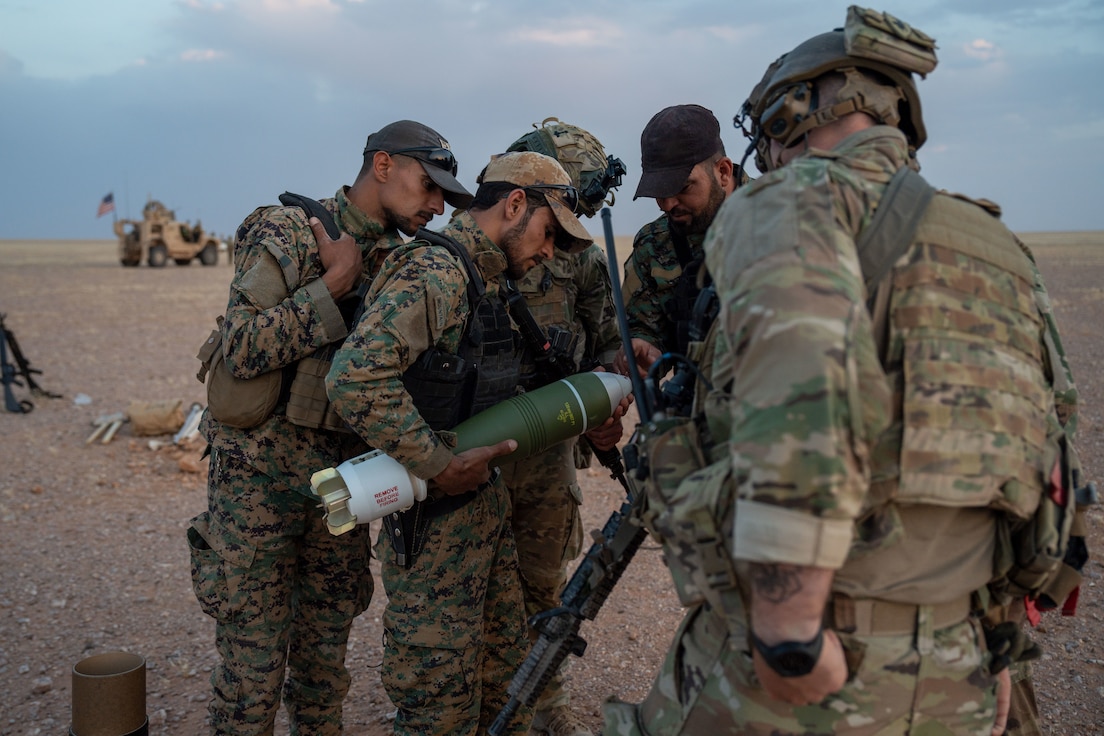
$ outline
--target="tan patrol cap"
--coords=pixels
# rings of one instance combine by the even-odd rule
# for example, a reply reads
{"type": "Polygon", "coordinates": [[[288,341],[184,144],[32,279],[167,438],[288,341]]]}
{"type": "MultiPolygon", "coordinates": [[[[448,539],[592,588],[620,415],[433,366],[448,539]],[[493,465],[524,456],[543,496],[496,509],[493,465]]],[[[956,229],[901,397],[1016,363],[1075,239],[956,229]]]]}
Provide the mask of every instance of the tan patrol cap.
{"type": "Polygon", "coordinates": [[[573,213],[578,206],[579,192],[572,184],[568,174],[556,159],[533,151],[521,151],[494,155],[477,180],[478,184],[501,182],[508,183],[522,189],[531,188],[544,195],[557,221],[568,238],[565,249],[572,253],[580,252],[593,243],[592,238],[573,213]]]}

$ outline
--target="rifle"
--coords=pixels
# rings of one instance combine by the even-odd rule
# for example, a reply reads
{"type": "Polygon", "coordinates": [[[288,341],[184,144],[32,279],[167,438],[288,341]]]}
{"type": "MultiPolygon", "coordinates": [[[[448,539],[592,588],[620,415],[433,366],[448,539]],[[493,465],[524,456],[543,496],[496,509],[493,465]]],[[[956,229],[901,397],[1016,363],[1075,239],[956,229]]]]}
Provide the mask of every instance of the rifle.
{"type": "MultiPolygon", "coordinates": [[[[647,532],[633,520],[638,517],[643,498],[627,475],[618,452],[612,449],[603,455],[610,459],[610,465],[596,449],[594,453],[626,490],[626,499],[609,518],[601,531],[594,533],[595,540],[576,569],[561,595],[561,606],[531,616],[528,624],[540,634],[508,686],[509,699],[488,730],[489,736],[502,736],[522,704],[532,707],[568,654],[583,656],[587,643],[578,633],[583,619],[593,620],[645,539],[647,532]]],[[[650,412],[651,406],[644,394],[632,355],[624,306],[621,296],[609,209],[603,207],[602,214],[615,303],[617,307],[622,338],[629,358],[637,400],[645,402],[642,410],[650,412]]],[[[518,324],[523,332],[531,330],[527,340],[535,339],[545,346],[549,343],[538,339],[540,331],[518,324]]]]}
{"type": "MultiPolygon", "coordinates": [[[[13,368],[13,372],[18,372],[26,382],[27,386],[33,395],[46,398],[62,398],[61,394],[48,391],[40,387],[34,379],[32,374],[42,374],[40,370],[32,368],[22,352],[13,332],[4,325],[5,315],[0,314],[0,331],[5,342],[10,346],[17,368],[13,368]]],[[[9,411],[15,411],[7,400],[7,395],[10,391],[10,383],[20,384],[13,378],[9,378],[8,372],[10,367],[5,354],[3,363],[6,405],[9,411]]],[[[22,402],[30,406],[23,413],[29,412],[34,405],[30,402],[22,402]]]]}
{"type": "Polygon", "coordinates": [[[12,385],[23,386],[15,377],[15,367],[8,361],[7,352],[7,339],[5,330],[3,335],[0,335],[0,369],[2,376],[5,404],[7,411],[15,413],[29,413],[33,408],[33,403],[28,400],[17,400],[12,390],[12,385]]]}

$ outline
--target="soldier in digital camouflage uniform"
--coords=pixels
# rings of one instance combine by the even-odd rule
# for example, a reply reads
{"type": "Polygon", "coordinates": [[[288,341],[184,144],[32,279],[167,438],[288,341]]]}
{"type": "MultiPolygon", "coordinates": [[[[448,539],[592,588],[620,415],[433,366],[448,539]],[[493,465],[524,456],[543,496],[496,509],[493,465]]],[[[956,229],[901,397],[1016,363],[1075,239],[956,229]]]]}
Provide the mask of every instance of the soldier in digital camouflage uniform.
{"type": "Polygon", "coordinates": [[[682,602],[690,607],[650,693],[638,707],[612,700],[606,708],[606,734],[938,733],[988,735],[1005,727],[997,701],[999,663],[1027,652],[1023,640],[980,619],[989,598],[1043,582],[1009,556],[1024,547],[1015,529],[1048,501],[1052,473],[1063,467],[1060,361],[1047,338],[1051,315],[1036,293],[1037,271],[992,204],[911,185],[916,151],[926,139],[913,75],[935,68],[934,41],[893,17],[853,6],[846,29],[815,36],[774,62],[743,108],[766,175],[727,200],[704,244],[720,303],[706,366],[712,390],[699,381],[695,420],[650,428],[647,523],[661,541],[682,602]],[[905,219],[867,239],[879,206],[905,219]],[[914,236],[899,239],[909,215],[915,216],[914,236]],[[915,204],[925,190],[931,203],[915,204]]]}
{"type": "MultiPolygon", "coordinates": [[[[513,526],[527,617],[556,607],[567,578],[567,566],[582,552],[583,532],[579,509],[582,499],[575,468],[588,466],[592,455],[574,439],[558,444],[535,456],[503,466],[503,478],[510,491],[513,508],[513,526]]],[[[562,369],[575,373],[589,363],[611,367],[620,340],[611,298],[609,270],[601,247],[592,245],[578,255],[558,250],[555,257],[531,270],[515,283],[538,325],[560,353],[552,362],[563,362],[562,369]]],[[[577,214],[593,217],[625,171],[621,160],[606,155],[599,141],[587,131],[549,117],[538,129],[514,141],[508,151],[534,151],[557,158],[581,194],[577,214]]],[[[562,671],[553,677],[536,703],[531,733],[552,736],[591,736],[591,732],[571,710],[562,671]]],[[[528,391],[559,379],[547,360],[538,361],[530,349],[523,358],[521,386],[528,391]]],[[[602,449],[614,448],[622,433],[619,417],[587,434],[602,449]]],[[[529,635],[534,641],[539,634],[530,627],[529,635]]]]}
{"type": "MultiPolygon", "coordinates": [[[[251,428],[231,426],[205,413],[202,425],[211,449],[207,511],[194,518],[188,531],[196,596],[204,610],[216,620],[216,644],[221,660],[212,674],[211,732],[217,734],[271,734],[282,691],[293,734],[341,734],[342,702],[351,681],[343,662],[352,620],[368,606],[374,587],[368,567],[370,548],[367,526],[337,538],[327,531],[317,499],[311,496],[310,477],[319,468],[331,466],[364,449],[354,434],[300,426],[287,419],[282,403],[273,414],[251,428]]],[[[354,183],[322,202],[345,234],[335,243],[297,207],[261,207],[248,217],[237,232],[234,276],[222,331],[225,360],[235,378],[248,379],[268,372],[294,369],[297,361],[346,336],[348,328],[337,303],[373,272],[376,255],[402,242],[400,231],[409,234],[443,211],[444,200],[461,207],[472,197],[455,179],[455,169],[427,156],[427,148],[448,149],[445,140],[432,129],[409,120],[390,124],[368,137],[361,169],[354,183]]]]}
{"type": "MultiPolygon", "coordinates": [[[[642,174],[634,198],[653,197],[664,214],[639,230],[634,239],[632,252],[624,265],[623,289],[634,356],[640,369],[646,371],[663,352],[686,353],[687,325],[698,291],[698,278],[703,258],[702,244],[705,234],[726,197],[747,178],[725,153],[718,122],[712,112],[701,106],[689,104],[668,107],[653,116],[641,134],[642,174]]],[[[622,353],[615,363],[620,373],[627,373],[627,364],[622,353]]]]}
{"type": "MultiPolygon", "coordinates": [[[[370,446],[383,450],[415,475],[429,481],[429,498],[409,511],[388,519],[375,547],[389,601],[384,614],[385,648],[381,675],[386,692],[398,711],[393,729],[399,734],[484,734],[507,701],[506,687],[528,649],[508,493],[501,480],[492,480],[487,462],[516,448],[514,439],[453,455],[450,428],[469,416],[513,395],[519,382],[517,336],[506,314],[502,283],[553,257],[554,246],[577,252],[592,242],[572,212],[578,196],[563,168],[553,159],[532,151],[498,155],[486,166],[470,210],[457,214],[439,234],[422,230],[410,244],[392,244],[366,298],[367,309],[335,357],[326,384],[335,409],[370,446]]],[[[521,712],[509,733],[525,734],[532,712],[521,712]]]]}

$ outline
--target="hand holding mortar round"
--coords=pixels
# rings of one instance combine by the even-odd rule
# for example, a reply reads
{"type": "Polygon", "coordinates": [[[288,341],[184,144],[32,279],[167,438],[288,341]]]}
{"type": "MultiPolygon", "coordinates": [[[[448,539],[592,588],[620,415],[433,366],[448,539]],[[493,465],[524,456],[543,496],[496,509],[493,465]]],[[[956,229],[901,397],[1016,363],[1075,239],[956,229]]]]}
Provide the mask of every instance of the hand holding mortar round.
{"type": "MultiPolygon", "coordinates": [[[[631,382],[625,377],[611,373],[592,372],[577,374],[502,402],[464,421],[454,428],[457,439],[456,454],[476,447],[492,445],[506,439],[515,439],[519,447],[512,453],[496,458],[495,464],[517,461],[543,451],[551,446],[594,429],[611,416],[616,407],[631,391],[631,382]]],[[[427,490],[426,481],[411,474],[399,463],[378,449],[343,462],[335,468],[327,468],[312,474],[311,487],[324,506],[327,526],[334,535],[345,533],[353,527],[411,507],[415,501],[425,500],[427,490]]]]}

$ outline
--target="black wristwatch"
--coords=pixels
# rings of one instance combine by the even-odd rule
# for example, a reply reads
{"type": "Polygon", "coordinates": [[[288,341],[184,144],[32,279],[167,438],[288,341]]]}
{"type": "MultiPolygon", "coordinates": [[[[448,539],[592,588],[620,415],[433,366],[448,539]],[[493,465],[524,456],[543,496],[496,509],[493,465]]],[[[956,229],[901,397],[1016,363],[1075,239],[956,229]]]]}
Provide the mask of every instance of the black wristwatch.
{"type": "Polygon", "coordinates": [[[797,677],[809,674],[814,668],[819,658],[823,644],[823,629],[819,629],[814,638],[806,642],[787,641],[771,646],[766,644],[749,630],[749,637],[752,644],[770,668],[782,677],[797,677]]]}

